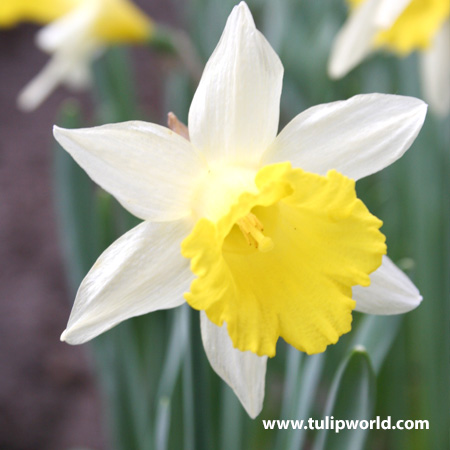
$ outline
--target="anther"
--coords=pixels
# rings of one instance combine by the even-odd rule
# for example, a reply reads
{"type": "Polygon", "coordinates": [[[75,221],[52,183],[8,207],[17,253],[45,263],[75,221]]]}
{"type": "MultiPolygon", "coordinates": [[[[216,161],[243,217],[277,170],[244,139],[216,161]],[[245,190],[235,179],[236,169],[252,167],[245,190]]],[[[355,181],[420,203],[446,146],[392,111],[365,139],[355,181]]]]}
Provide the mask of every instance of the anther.
{"type": "Polygon", "coordinates": [[[238,220],[237,223],[247,242],[251,246],[253,246],[262,252],[267,252],[273,249],[274,245],[272,239],[264,235],[263,232],[264,229],[262,224],[254,214],[250,213],[244,217],[238,220]]]}

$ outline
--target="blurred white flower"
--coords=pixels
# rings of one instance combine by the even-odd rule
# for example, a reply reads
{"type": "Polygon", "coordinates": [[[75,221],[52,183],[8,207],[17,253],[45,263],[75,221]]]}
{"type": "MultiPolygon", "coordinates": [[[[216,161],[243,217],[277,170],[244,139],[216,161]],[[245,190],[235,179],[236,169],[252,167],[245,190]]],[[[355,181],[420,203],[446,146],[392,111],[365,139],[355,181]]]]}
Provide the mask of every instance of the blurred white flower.
{"type": "Polygon", "coordinates": [[[102,52],[105,47],[112,44],[124,42],[142,42],[148,40],[153,30],[153,23],[148,17],[128,0],[17,0],[0,2],[0,26],[11,26],[20,21],[28,20],[40,23],[51,23],[38,32],[36,40],[38,47],[51,55],[51,59],[43,69],[21,92],[18,99],[18,106],[24,110],[32,110],[39,106],[61,82],[75,89],[85,88],[89,85],[91,77],[90,65],[93,59],[102,52]]]}
{"type": "Polygon", "coordinates": [[[423,95],[435,112],[442,115],[448,114],[450,106],[450,1],[444,0],[347,0],[351,8],[349,17],[336,38],[331,52],[328,69],[331,78],[339,78],[345,75],[365,58],[368,54],[381,48],[391,51],[403,57],[416,49],[420,51],[420,68],[422,83],[423,95]]]}
{"type": "Polygon", "coordinates": [[[426,104],[414,98],[375,94],[357,96],[345,101],[316,106],[296,116],[277,137],[283,68],[279,58],[256,27],[246,3],[234,7],[218,45],[207,64],[190,108],[188,130],[182,131],[189,140],[162,126],[143,122],[129,122],[86,129],[68,130],[55,127],[55,137],[92,179],[118,199],[119,203],[144,221],[112,244],[99,258],[80,286],[69,321],[61,339],[73,344],[82,344],[130,317],[182,305],[186,301],[200,313],[204,349],[214,370],[230,385],[251,417],[257,417],[263,404],[267,357],[273,356],[279,336],[298,349],[310,353],[321,352],[351,328],[352,309],[390,315],[409,311],[418,305],[422,298],[414,285],[385,255],[384,236],[378,231],[381,224],[355,195],[354,181],[389,166],[407,150],[421,128],[426,112],[426,104]]]}

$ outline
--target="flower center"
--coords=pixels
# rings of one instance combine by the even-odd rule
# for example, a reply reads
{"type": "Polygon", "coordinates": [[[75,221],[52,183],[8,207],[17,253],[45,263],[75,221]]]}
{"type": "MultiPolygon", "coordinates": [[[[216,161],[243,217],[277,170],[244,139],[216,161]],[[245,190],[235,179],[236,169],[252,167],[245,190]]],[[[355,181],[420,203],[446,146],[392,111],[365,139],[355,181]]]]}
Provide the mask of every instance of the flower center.
{"type": "MultiPolygon", "coordinates": [[[[229,179],[240,181],[241,177],[209,177],[206,181],[215,181],[214,189],[205,181],[204,188],[212,194],[201,207],[207,214],[199,218],[191,234],[184,239],[181,245],[182,256],[191,259],[191,269],[196,277],[185,295],[187,302],[195,309],[204,310],[211,321],[220,327],[225,322],[234,347],[261,355],[275,356],[276,342],[280,336],[296,348],[309,354],[323,352],[328,344],[336,343],[339,337],[351,329],[352,313],[355,303],[352,299],[352,287],[357,285],[366,286],[370,284],[369,274],[378,268],[386,249],[383,236],[379,230],[382,223],[372,215],[356,196],[354,181],[335,171],[329,171],[325,177],[293,168],[289,163],[279,163],[263,167],[257,172],[254,182],[237,184],[241,188],[248,184],[254,191],[238,191],[229,179]],[[222,199],[229,185],[235,189],[224,203],[222,199]]],[[[196,198],[202,201],[205,197],[198,194],[196,198]]]]}
{"type": "Polygon", "coordinates": [[[249,245],[254,247],[262,252],[267,252],[273,249],[274,245],[272,239],[268,237],[263,234],[264,229],[263,225],[255,215],[250,213],[244,217],[240,219],[236,222],[249,245]]]}
{"type": "Polygon", "coordinates": [[[198,186],[193,195],[192,200],[192,209],[195,217],[198,218],[204,217],[214,222],[218,221],[229,212],[232,205],[238,203],[239,196],[244,192],[258,192],[255,183],[256,170],[231,166],[219,167],[210,166],[208,172],[203,179],[199,180],[198,186]]]}

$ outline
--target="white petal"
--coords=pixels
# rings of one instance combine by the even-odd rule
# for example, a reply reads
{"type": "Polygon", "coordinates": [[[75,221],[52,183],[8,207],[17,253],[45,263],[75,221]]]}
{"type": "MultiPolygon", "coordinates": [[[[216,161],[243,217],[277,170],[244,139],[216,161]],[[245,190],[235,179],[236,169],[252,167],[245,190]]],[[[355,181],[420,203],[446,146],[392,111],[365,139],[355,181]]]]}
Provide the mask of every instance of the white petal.
{"type": "Polygon", "coordinates": [[[450,109],[450,21],[447,21],[438,32],[435,37],[431,47],[421,54],[421,74],[424,97],[429,103],[432,110],[438,114],[443,116],[449,113],[450,109]]]}
{"type": "Polygon", "coordinates": [[[408,277],[385,255],[382,264],[376,271],[371,274],[371,285],[367,287],[356,286],[352,288],[353,294],[353,298],[356,302],[356,311],[373,314],[384,315],[388,315],[404,313],[410,311],[418,306],[422,302],[422,297],[418,290],[408,277]]]}
{"type": "Polygon", "coordinates": [[[147,220],[175,220],[190,214],[191,209],[190,200],[191,192],[195,187],[194,178],[199,175],[203,167],[202,161],[189,142],[167,128],[154,124],[136,121],[128,122],[84,129],[68,130],[55,127],[54,134],[59,143],[65,148],[94,181],[116,197],[118,201],[134,215],[147,220]]]}
{"type": "Polygon", "coordinates": [[[70,71],[67,75],[64,80],[64,84],[69,88],[73,90],[81,90],[85,89],[92,84],[92,75],[90,67],[90,64],[79,64],[70,71]]]}
{"type": "Polygon", "coordinates": [[[265,385],[265,380],[267,361],[267,356],[259,356],[249,351],[243,352],[234,348],[226,328],[226,323],[224,322],[222,327],[218,327],[209,320],[202,310],[200,315],[202,338],[206,354],[211,365],[215,371],[233,390],[241,402],[243,406],[251,418],[255,418],[261,411],[263,405],[265,385]]]}
{"type": "Polygon", "coordinates": [[[99,10],[98,2],[83,2],[80,6],[70,11],[69,13],[54,21],[40,30],[36,36],[36,43],[39,48],[46,52],[52,53],[64,46],[69,45],[75,40],[79,39],[80,36],[89,34],[89,29],[93,27],[95,21],[99,10]]]}
{"type": "MultiPolygon", "coordinates": [[[[81,37],[68,45],[57,50],[43,69],[38,75],[29,82],[19,94],[18,99],[18,104],[19,108],[25,111],[31,111],[35,109],[61,84],[65,82],[71,82],[74,78],[74,74],[87,73],[89,69],[90,62],[100,50],[100,45],[93,40],[87,39],[81,39],[81,37]]],[[[87,87],[86,83],[89,81],[90,77],[84,77],[84,84],[79,84],[75,87],[82,88],[87,87]]]]}
{"type": "Polygon", "coordinates": [[[295,117],[282,131],[264,156],[262,161],[268,164],[276,162],[289,161],[295,166],[305,170],[323,175],[330,169],[335,169],[347,176],[356,180],[381,170],[401,157],[410,146],[420,130],[426,114],[427,105],[417,98],[380,94],[357,95],[346,101],[340,101],[313,107],[295,117]]]}
{"type": "Polygon", "coordinates": [[[387,29],[391,27],[401,14],[408,6],[412,0],[380,0],[374,19],[375,24],[380,28],[387,29]]]}
{"type": "Polygon", "coordinates": [[[220,41],[206,66],[189,111],[189,131],[192,144],[204,153],[209,161],[226,161],[238,164],[258,164],[260,156],[275,137],[278,129],[280,96],[282,83],[283,67],[278,57],[264,37],[256,28],[250,12],[246,4],[242,1],[231,13],[220,41]]]}
{"type": "Polygon", "coordinates": [[[37,108],[60,84],[65,83],[77,89],[88,87],[90,79],[90,64],[102,46],[90,35],[90,30],[95,20],[97,7],[92,2],[84,2],[81,6],[43,28],[39,31],[36,37],[37,45],[43,50],[53,54],[50,60],[44,68],[20,93],[18,99],[19,108],[26,111],[31,111],[37,108]]]}
{"type": "Polygon", "coordinates": [[[70,61],[57,59],[53,57],[39,73],[23,88],[19,94],[17,101],[17,104],[20,109],[24,111],[32,111],[39,107],[43,102],[63,81],[66,75],[70,70],[70,61]]]}
{"type": "Polygon", "coordinates": [[[378,29],[374,21],[374,16],[381,0],[366,0],[352,12],[334,40],[328,65],[328,73],[331,78],[340,78],[344,76],[357,65],[370,53],[373,48],[373,40],[378,29]]]}
{"type": "Polygon", "coordinates": [[[193,277],[189,267],[189,261],[181,256],[180,243],[190,232],[193,224],[187,220],[160,223],[144,222],[128,232],[111,245],[98,259],[81,284],[77,294],[67,327],[60,339],[72,344],[81,344],[93,338],[128,318],[158,310],[172,308],[184,304],[183,293],[188,291],[193,277]]]}

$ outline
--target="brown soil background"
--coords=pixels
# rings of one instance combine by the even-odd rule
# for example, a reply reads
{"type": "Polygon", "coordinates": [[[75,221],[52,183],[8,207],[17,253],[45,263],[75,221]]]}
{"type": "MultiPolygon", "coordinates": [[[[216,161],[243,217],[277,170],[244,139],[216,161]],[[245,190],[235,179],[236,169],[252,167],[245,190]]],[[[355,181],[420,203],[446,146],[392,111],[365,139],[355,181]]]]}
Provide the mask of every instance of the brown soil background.
{"type": "MultiPolygon", "coordinates": [[[[23,113],[16,109],[16,94],[40,69],[48,58],[34,46],[34,35],[38,28],[32,25],[22,25],[13,29],[0,31],[0,369],[0,450],[56,450],[76,448],[108,449],[102,423],[101,405],[86,347],[72,347],[59,341],[59,337],[68,319],[71,301],[65,277],[55,221],[51,182],[51,150],[53,143],[51,129],[61,103],[70,94],[61,87],[34,113],[23,113]]],[[[158,111],[163,119],[159,92],[163,71],[146,49],[133,50],[133,59],[138,77],[138,93],[143,110],[150,109],[158,111]]],[[[152,17],[164,23],[172,22],[177,13],[171,3],[163,0],[143,0],[138,2],[152,17]]],[[[88,116],[91,108],[88,94],[79,97],[88,116]]]]}

